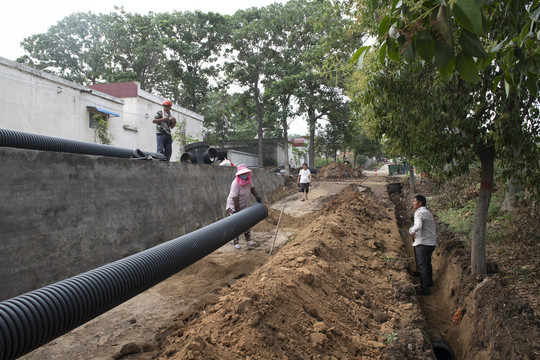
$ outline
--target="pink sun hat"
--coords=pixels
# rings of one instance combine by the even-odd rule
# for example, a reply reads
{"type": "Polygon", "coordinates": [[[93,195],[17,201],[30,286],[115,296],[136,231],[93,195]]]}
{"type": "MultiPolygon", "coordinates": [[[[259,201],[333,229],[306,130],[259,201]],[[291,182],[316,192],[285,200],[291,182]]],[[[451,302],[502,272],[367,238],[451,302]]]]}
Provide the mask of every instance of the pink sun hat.
{"type": "Polygon", "coordinates": [[[238,165],[236,174],[234,175],[236,176],[251,172],[253,170],[248,169],[246,165],[245,164],[242,164],[238,165]]]}

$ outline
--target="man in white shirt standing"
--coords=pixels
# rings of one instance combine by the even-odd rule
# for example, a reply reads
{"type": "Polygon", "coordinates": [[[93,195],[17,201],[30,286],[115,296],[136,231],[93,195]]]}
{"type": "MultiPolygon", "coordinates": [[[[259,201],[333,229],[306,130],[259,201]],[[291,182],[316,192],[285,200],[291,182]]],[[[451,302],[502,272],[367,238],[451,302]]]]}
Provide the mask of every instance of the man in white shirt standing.
{"type": "Polygon", "coordinates": [[[311,173],[309,169],[308,168],[307,163],[304,163],[302,168],[299,172],[297,180],[297,184],[301,187],[302,196],[302,200],[300,201],[305,201],[308,197],[309,187],[311,180],[311,173]]]}
{"type": "Polygon", "coordinates": [[[431,213],[426,207],[426,198],[421,195],[416,195],[413,200],[413,205],[415,209],[414,220],[414,224],[409,230],[410,235],[415,235],[415,239],[413,243],[417,264],[417,268],[420,274],[421,282],[421,290],[417,293],[420,295],[430,295],[430,287],[433,287],[431,258],[436,245],[436,231],[434,219],[431,213]]]}

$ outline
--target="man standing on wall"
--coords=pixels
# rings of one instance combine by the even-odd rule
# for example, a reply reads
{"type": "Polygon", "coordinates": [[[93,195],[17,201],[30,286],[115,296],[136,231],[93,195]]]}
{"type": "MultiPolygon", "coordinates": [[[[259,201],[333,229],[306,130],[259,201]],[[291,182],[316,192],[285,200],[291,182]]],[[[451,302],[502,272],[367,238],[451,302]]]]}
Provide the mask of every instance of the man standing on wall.
{"type": "Polygon", "coordinates": [[[417,267],[421,280],[421,290],[417,293],[420,295],[430,295],[430,289],[433,285],[431,257],[436,245],[436,232],[434,219],[431,213],[426,207],[426,198],[421,195],[416,195],[413,200],[413,205],[415,210],[414,219],[414,224],[409,230],[410,235],[415,235],[415,239],[413,243],[417,263],[417,267]]]}
{"type": "Polygon", "coordinates": [[[171,130],[175,127],[176,123],[176,119],[172,115],[171,110],[172,106],[172,102],[167,99],[162,103],[163,107],[163,111],[161,110],[157,112],[153,120],[156,125],[156,130],[157,152],[163,154],[166,158],[168,162],[171,158],[172,152],[172,139],[171,130]]]}

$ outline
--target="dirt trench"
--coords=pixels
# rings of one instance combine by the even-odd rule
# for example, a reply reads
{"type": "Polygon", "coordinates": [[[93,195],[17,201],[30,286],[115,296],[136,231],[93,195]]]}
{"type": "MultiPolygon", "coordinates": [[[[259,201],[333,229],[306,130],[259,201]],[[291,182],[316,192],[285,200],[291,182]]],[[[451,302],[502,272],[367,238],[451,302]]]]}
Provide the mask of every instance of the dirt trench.
{"type": "MultiPolygon", "coordinates": [[[[495,272],[484,276],[472,276],[470,266],[470,250],[465,243],[445,227],[435,216],[438,242],[432,261],[434,273],[434,285],[429,296],[420,296],[419,301],[428,325],[428,331],[432,339],[442,338],[451,347],[456,360],[513,359],[535,359],[540,355],[539,330],[539,323],[528,303],[507,288],[495,272]]],[[[403,192],[394,194],[391,198],[396,207],[398,223],[403,240],[405,250],[412,261],[409,268],[411,274],[415,274],[414,254],[412,248],[412,239],[407,230],[412,225],[414,212],[412,204],[414,194],[410,194],[407,182],[403,184],[403,192]]],[[[429,196],[431,190],[430,181],[420,179],[417,184],[418,192],[429,196]]],[[[419,286],[419,279],[416,275],[414,279],[415,286],[419,286]]],[[[400,178],[393,178],[388,182],[400,182],[400,178]]]]}

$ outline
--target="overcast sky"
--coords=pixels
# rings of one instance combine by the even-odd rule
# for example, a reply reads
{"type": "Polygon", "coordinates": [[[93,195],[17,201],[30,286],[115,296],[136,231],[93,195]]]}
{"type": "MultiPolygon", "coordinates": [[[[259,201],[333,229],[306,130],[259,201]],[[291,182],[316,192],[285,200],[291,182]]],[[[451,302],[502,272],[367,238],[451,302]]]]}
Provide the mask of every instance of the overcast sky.
{"type": "MultiPolygon", "coordinates": [[[[123,6],[127,12],[145,14],[151,11],[155,13],[179,11],[192,11],[199,10],[205,12],[214,12],[231,15],[240,9],[246,9],[252,7],[262,7],[276,2],[284,3],[288,0],[178,0],[136,1],[118,0],[93,0],[89,1],[57,0],[42,1],[30,0],[28,1],[4,1],[0,7],[0,56],[14,61],[25,53],[19,44],[23,39],[34,34],[44,33],[50,27],[68,15],[77,12],[108,13],[114,11],[114,6],[123,6]]],[[[291,126],[290,132],[303,134],[308,130],[305,121],[295,120],[291,126]]]]}
{"type": "Polygon", "coordinates": [[[127,12],[145,14],[151,11],[155,13],[178,11],[191,11],[200,10],[204,12],[215,12],[231,15],[239,9],[245,9],[251,7],[262,7],[276,2],[285,3],[286,0],[175,0],[142,1],[112,0],[92,0],[88,1],[60,0],[39,1],[31,0],[27,1],[4,1],[0,7],[0,56],[12,60],[25,54],[19,44],[24,38],[34,34],[43,33],[50,27],[66,16],[75,12],[108,13],[114,11],[114,6],[123,6],[127,12]]]}

